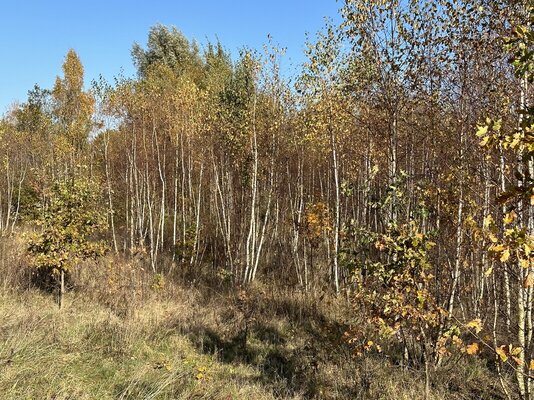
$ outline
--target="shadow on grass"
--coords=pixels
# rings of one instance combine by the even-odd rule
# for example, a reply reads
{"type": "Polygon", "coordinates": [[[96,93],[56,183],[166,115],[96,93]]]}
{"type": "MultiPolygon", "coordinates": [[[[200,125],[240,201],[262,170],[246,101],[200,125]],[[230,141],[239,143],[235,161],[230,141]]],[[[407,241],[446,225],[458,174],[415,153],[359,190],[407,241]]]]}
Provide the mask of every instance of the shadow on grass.
{"type": "MultiPolygon", "coordinates": [[[[271,387],[276,397],[283,398],[298,394],[308,398],[321,398],[321,388],[332,384],[322,374],[321,367],[328,363],[350,358],[350,349],[340,340],[346,327],[327,316],[311,303],[305,304],[299,303],[299,299],[290,299],[256,298],[253,306],[258,317],[250,326],[247,339],[241,330],[226,338],[210,327],[199,325],[190,326],[183,334],[187,335],[199,352],[217,357],[221,362],[246,364],[261,371],[260,383],[271,387]],[[282,331],[271,323],[273,319],[281,319],[287,322],[289,327],[288,332],[282,331]],[[332,356],[340,358],[332,360],[332,356]]],[[[355,388],[345,387],[342,391],[351,398],[357,398],[355,388]]]]}

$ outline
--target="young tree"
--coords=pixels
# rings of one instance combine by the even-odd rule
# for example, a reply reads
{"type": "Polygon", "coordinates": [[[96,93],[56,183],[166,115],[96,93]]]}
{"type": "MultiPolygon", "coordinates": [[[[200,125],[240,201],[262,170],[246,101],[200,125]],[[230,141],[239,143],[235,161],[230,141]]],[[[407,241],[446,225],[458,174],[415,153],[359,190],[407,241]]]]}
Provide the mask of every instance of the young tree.
{"type": "Polygon", "coordinates": [[[97,240],[96,235],[104,229],[106,220],[105,214],[100,207],[100,196],[97,184],[82,176],[77,178],[58,181],[54,183],[41,206],[42,212],[38,222],[41,227],[41,231],[32,237],[29,243],[28,250],[31,257],[31,266],[37,269],[46,275],[53,277],[57,284],[59,308],[62,308],[66,277],[83,260],[100,256],[104,254],[106,247],[102,241],[97,240]]]}
{"type": "MultiPolygon", "coordinates": [[[[440,323],[446,311],[438,305],[434,296],[432,269],[428,254],[434,245],[427,235],[421,233],[414,220],[404,225],[390,224],[384,234],[367,233],[366,237],[373,243],[377,251],[371,252],[362,264],[356,259],[355,277],[358,287],[355,298],[356,303],[365,313],[369,325],[354,328],[348,334],[351,342],[361,343],[361,348],[368,350],[375,349],[382,352],[384,344],[379,340],[395,338],[403,345],[405,362],[417,365],[422,357],[426,374],[426,389],[425,398],[429,397],[430,383],[430,368],[436,361],[438,339],[440,338],[440,323]],[[372,337],[366,336],[370,329],[372,337]]],[[[357,230],[356,235],[362,235],[357,230]]]]}
{"type": "Polygon", "coordinates": [[[57,121],[63,129],[75,149],[79,150],[83,147],[87,140],[87,136],[91,128],[91,117],[94,110],[94,98],[88,93],[83,91],[84,77],[84,69],[79,57],[75,51],[71,49],[67,54],[64,63],[62,67],[64,76],[63,78],[57,77],[52,93],[55,104],[54,111],[57,121]]]}

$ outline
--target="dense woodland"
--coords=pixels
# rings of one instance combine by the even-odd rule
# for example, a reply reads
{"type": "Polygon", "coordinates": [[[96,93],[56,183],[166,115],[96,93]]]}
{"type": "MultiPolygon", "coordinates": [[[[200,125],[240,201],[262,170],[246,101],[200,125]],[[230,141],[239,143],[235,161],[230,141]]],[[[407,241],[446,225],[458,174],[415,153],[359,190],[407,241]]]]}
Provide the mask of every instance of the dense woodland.
{"type": "MultiPolygon", "coordinates": [[[[77,278],[84,270],[109,271],[94,275],[95,285],[112,289],[127,278],[112,271],[134,260],[158,288],[172,283],[192,287],[200,285],[236,293],[247,327],[249,296],[254,287],[298,293],[316,305],[331,299],[347,306],[346,320],[337,340],[351,350],[353,364],[370,357],[420,372],[426,398],[431,398],[436,373],[458,357],[485,364],[493,377],[494,397],[533,399],[534,208],[534,109],[530,105],[534,67],[534,10],[529,0],[346,0],[340,4],[341,25],[330,23],[307,43],[307,63],[291,74],[281,68],[284,52],[269,39],[263,50],[245,49],[238,55],[229,54],[222,43],[198,44],[173,27],[157,25],[149,31],[147,45],[133,44],[132,55],[138,74],[134,79],[119,77],[113,82],[96,81],[85,87],[81,57],[72,49],[65,57],[63,70],[52,88],[33,87],[25,102],[14,105],[0,121],[0,230],[4,245],[15,242],[22,251],[19,291],[32,287],[62,295],[78,291],[77,278]]],[[[5,278],[3,291],[16,290],[5,278]]]]}

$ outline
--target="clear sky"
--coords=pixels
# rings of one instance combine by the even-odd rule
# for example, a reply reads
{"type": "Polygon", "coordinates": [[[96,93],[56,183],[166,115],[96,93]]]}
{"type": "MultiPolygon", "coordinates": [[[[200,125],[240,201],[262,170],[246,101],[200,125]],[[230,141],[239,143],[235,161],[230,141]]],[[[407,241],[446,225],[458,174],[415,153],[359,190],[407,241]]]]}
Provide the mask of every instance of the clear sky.
{"type": "Polygon", "coordinates": [[[126,76],[133,76],[135,72],[131,59],[130,51],[134,40],[145,46],[149,28],[156,23],[175,26],[191,39],[195,39],[202,44],[208,39],[215,42],[217,36],[224,46],[235,56],[243,45],[259,49],[266,42],[268,33],[272,35],[274,42],[287,49],[287,69],[291,65],[298,65],[304,61],[303,50],[307,32],[313,34],[324,26],[324,16],[338,20],[338,13],[341,3],[335,0],[198,0],[194,1],[170,0],[69,0],[0,0],[0,46],[2,53],[0,60],[0,114],[6,111],[9,105],[16,101],[24,101],[28,90],[36,83],[45,88],[52,88],[56,75],[61,74],[61,65],[65,55],[71,47],[77,51],[84,65],[86,74],[86,85],[101,74],[109,80],[121,72],[126,76]]]}

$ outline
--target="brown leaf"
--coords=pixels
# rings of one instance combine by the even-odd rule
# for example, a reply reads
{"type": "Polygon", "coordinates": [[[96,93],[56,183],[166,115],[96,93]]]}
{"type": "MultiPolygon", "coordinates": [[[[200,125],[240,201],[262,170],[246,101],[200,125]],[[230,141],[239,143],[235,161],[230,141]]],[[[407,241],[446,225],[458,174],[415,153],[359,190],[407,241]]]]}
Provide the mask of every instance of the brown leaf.
{"type": "Polygon", "coordinates": [[[523,283],[523,287],[526,288],[533,287],[534,285],[534,274],[533,272],[529,272],[523,283]]]}

